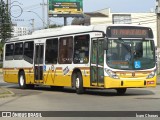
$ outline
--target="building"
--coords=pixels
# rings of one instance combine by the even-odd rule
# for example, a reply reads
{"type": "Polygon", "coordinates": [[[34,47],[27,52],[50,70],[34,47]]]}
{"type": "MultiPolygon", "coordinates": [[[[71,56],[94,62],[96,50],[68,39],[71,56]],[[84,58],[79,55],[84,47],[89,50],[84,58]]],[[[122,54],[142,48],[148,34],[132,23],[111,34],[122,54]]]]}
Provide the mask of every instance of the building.
{"type": "Polygon", "coordinates": [[[13,31],[12,36],[15,37],[19,36],[28,35],[29,34],[29,30],[28,27],[23,27],[13,26],[13,31]]]}
{"type": "Polygon", "coordinates": [[[104,9],[89,13],[84,13],[84,18],[77,18],[73,19],[72,24],[73,25],[88,25],[105,24],[129,24],[142,25],[147,27],[151,27],[153,31],[155,40],[156,47],[157,45],[157,18],[156,13],[152,12],[140,13],[112,13],[110,9],[111,8],[106,8],[108,9],[104,9]]]}

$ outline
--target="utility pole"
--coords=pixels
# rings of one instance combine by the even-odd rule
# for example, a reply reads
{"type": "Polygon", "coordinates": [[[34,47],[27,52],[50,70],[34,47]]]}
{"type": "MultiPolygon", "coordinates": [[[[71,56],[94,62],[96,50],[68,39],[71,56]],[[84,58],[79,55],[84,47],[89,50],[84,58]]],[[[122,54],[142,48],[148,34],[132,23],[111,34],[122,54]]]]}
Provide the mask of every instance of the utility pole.
{"type": "MultiPolygon", "coordinates": [[[[44,0],[41,1],[43,2],[39,5],[42,5],[42,18],[44,22],[45,20],[45,5],[44,0]]],[[[45,25],[43,21],[43,28],[45,28],[45,25]]]]}
{"type": "MultiPolygon", "coordinates": [[[[45,5],[44,0],[41,1],[43,2],[42,5],[43,3],[42,7],[43,11],[42,9],[42,18],[45,22],[45,7],[44,3],[45,5]]],[[[44,23],[43,22],[43,27],[45,27],[44,23]]]]}
{"type": "Polygon", "coordinates": [[[10,12],[11,2],[11,0],[6,0],[6,3],[8,7],[8,12],[10,12]]]}
{"type": "MultiPolygon", "coordinates": [[[[50,24],[49,15],[49,0],[47,0],[47,4],[46,4],[45,5],[44,0],[41,1],[43,2],[39,5],[42,5],[42,18],[44,22],[45,20],[45,6],[47,5],[47,28],[49,28],[50,24]]],[[[43,29],[45,26],[45,24],[43,24],[43,29]]]]}
{"type": "Polygon", "coordinates": [[[34,32],[34,19],[31,19],[32,23],[31,22],[32,28],[32,32],[34,32]]]}
{"type": "Polygon", "coordinates": [[[160,0],[156,0],[156,7],[157,21],[157,49],[160,53],[160,0]]]}
{"type": "Polygon", "coordinates": [[[67,17],[64,17],[64,26],[67,26],[67,17]]]}
{"type": "Polygon", "coordinates": [[[158,70],[157,68],[159,74],[160,72],[160,0],[156,0],[156,11],[155,9],[157,16],[157,60],[158,70]]]}
{"type": "Polygon", "coordinates": [[[50,24],[49,13],[49,0],[47,0],[47,26],[48,24],[47,28],[49,28],[50,24]]]}

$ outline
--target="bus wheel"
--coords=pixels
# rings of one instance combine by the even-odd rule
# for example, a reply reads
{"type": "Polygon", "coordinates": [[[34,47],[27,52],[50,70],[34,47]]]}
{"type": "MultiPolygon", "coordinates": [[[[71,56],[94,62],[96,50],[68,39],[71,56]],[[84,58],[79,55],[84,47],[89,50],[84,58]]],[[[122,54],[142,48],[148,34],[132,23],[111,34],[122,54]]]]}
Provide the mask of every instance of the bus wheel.
{"type": "Polygon", "coordinates": [[[22,70],[19,74],[19,81],[18,79],[19,86],[21,89],[25,89],[26,88],[26,84],[25,75],[23,71],[22,70]]]}
{"type": "Polygon", "coordinates": [[[124,95],[127,89],[128,88],[120,88],[116,89],[117,91],[117,95],[124,95]]]}
{"type": "Polygon", "coordinates": [[[83,82],[82,76],[80,72],[76,72],[78,73],[74,73],[73,76],[74,86],[76,90],[77,95],[78,94],[80,94],[84,93],[83,82]]]}

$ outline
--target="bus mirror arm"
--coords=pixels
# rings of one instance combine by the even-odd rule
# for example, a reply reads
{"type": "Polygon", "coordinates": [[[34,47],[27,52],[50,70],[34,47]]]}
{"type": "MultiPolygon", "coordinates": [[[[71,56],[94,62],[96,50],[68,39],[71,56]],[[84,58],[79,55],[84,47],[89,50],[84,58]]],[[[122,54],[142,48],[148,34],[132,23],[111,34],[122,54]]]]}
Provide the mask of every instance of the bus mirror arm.
{"type": "Polygon", "coordinates": [[[108,40],[106,39],[104,39],[104,47],[103,45],[104,49],[104,50],[108,50],[108,40]]]}

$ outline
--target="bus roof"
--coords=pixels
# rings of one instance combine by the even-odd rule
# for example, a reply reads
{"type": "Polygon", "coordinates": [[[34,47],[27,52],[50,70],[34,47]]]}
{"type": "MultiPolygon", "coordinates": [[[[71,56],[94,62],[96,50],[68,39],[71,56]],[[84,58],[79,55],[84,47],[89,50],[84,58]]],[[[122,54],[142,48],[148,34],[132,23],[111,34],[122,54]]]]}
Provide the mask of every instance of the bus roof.
{"type": "Polygon", "coordinates": [[[10,41],[15,41],[29,39],[39,38],[43,38],[51,36],[58,36],[63,34],[64,35],[78,33],[89,32],[93,31],[93,26],[85,26],[75,25],[71,25],[69,26],[65,26],[57,28],[52,28],[48,29],[38,30],[34,32],[30,35],[21,36],[12,38],[11,37],[10,41]]]}
{"type": "MultiPolygon", "coordinates": [[[[128,26],[133,27],[144,27],[146,26],[139,25],[125,24],[101,24],[97,25],[93,25],[93,30],[99,30],[104,32],[105,34],[106,32],[107,27],[116,26],[126,26],[130,27],[128,26]]],[[[148,28],[150,27],[145,27],[148,28]]]]}
{"type": "Polygon", "coordinates": [[[107,24],[109,25],[103,24],[99,24],[101,25],[94,25],[93,31],[94,30],[103,31],[106,35],[107,37],[114,38],[118,38],[116,37],[121,38],[146,38],[151,39],[149,38],[153,39],[154,38],[152,29],[149,27],[139,25],[125,24],[109,24],[111,25],[107,24]],[[113,28],[115,32],[116,29],[116,34],[114,31],[113,33],[113,28]]]}
{"type": "Polygon", "coordinates": [[[24,40],[38,38],[42,38],[55,36],[59,36],[63,34],[64,35],[74,34],[78,33],[82,33],[94,31],[101,31],[105,33],[106,33],[106,31],[107,27],[116,26],[128,26],[141,27],[145,27],[140,25],[124,24],[100,24],[98,25],[92,25],[88,26],[76,25],[65,26],[57,28],[52,28],[40,30],[38,30],[34,32],[30,35],[21,36],[12,38],[8,41],[7,42],[13,41],[24,40]]]}

